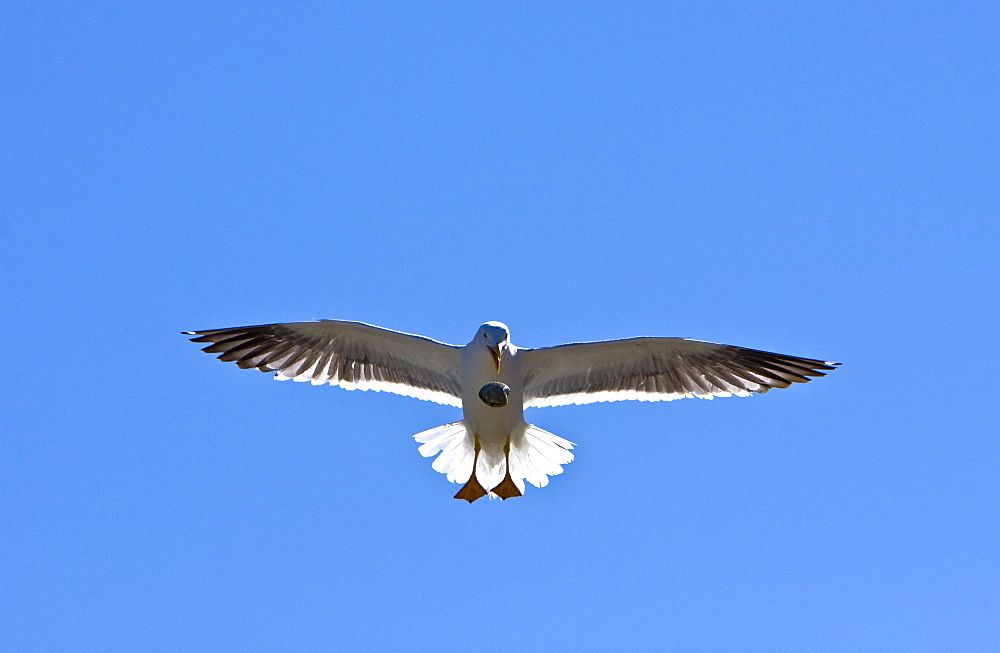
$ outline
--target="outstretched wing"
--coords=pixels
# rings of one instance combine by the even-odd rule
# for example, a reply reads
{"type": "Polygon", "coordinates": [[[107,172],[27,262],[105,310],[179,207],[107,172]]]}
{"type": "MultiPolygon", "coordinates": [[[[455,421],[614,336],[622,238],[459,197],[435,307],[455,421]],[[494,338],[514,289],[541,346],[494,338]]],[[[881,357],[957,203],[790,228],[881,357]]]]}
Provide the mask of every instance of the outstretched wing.
{"type": "Polygon", "coordinates": [[[657,401],[691,397],[711,399],[717,396],[746,396],[809,381],[840,364],[682,338],[634,338],[614,341],[570,344],[547,348],[520,350],[524,380],[524,407],[535,407],[626,400],[657,401]]]}
{"type": "Polygon", "coordinates": [[[314,322],[276,324],[187,332],[193,342],[212,343],[202,351],[219,354],[219,360],[234,362],[243,369],[255,368],[263,372],[275,372],[277,380],[309,381],[315,385],[327,383],[349,389],[384,391],[455,406],[461,406],[459,377],[461,348],[424,337],[397,332],[357,322],[323,320],[314,322]]]}

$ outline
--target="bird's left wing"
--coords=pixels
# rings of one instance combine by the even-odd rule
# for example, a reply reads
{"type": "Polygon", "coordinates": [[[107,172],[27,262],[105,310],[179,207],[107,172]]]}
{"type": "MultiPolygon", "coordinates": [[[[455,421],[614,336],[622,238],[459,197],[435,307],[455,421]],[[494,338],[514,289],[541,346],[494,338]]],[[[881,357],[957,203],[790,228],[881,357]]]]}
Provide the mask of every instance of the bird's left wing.
{"type": "Polygon", "coordinates": [[[384,391],[455,406],[461,406],[460,375],[460,348],[423,337],[389,330],[357,322],[323,320],[314,322],[276,324],[187,332],[193,342],[212,343],[202,351],[219,354],[219,360],[234,362],[243,369],[255,368],[263,372],[275,372],[277,380],[309,381],[315,385],[329,383],[348,389],[384,391]]]}
{"type": "Polygon", "coordinates": [[[571,344],[539,349],[521,349],[525,407],[549,406],[623,400],[662,401],[686,397],[745,396],[808,381],[813,377],[823,376],[837,364],[823,361],[680,338],[635,338],[622,340],[571,344]]]}

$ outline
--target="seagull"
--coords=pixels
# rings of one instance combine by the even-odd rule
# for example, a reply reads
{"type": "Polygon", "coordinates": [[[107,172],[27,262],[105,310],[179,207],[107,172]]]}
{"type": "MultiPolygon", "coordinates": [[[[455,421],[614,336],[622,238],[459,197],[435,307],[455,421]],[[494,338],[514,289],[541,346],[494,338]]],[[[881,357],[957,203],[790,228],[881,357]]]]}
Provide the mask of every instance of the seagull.
{"type": "Polygon", "coordinates": [[[483,323],[466,346],[455,346],[424,337],[353,321],[322,320],[183,332],[195,343],[211,343],[202,349],[242,368],[274,373],[275,379],[335,385],[348,389],[384,391],[463,408],[463,419],[413,435],[423,457],[438,456],[431,465],[451,482],[464,484],[454,498],[473,502],[487,495],[505,500],[523,495],[526,482],[542,488],[573,459],[573,443],[524,421],[524,408],[624,400],[665,401],[689,397],[747,396],[810,381],[840,364],[830,362],[677,337],[642,337],[607,341],[574,343],[535,349],[513,346],[507,325],[493,321],[483,323]]]}

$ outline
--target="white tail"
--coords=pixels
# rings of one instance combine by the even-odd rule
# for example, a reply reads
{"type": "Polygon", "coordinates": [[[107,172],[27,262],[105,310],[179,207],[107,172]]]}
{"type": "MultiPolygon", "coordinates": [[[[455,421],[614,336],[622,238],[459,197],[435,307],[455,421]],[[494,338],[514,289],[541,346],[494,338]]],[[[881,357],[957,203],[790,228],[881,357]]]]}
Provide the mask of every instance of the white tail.
{"type": "MultiPolygon", "coordinates": [[[[573,443],[533,425],[526,425],[511,434],[510,462],[512,479],[520,491],[524,491],[526,481],[537,487],[543,487],[548,484],[548,476],[558,475],[563,471],[562,466],[572,461],[574,457],[570,450],[574,447],[573,443]]],[[[465,483],[472,476],[472,464],[474,457],[474,440],[463,422],[459,421],[430,429],[413,436],[416,441],[422,443],[418,450],[425,458],[438,454],[432,465],[434,469],[447,475],[448,480],[454,483],[465,483]]],[[[506,475],[506,465],[502,449],[493,451],[484,447],[479,456],[476,473],[477,478],[484,488],[494,488],[506,475]]]]}

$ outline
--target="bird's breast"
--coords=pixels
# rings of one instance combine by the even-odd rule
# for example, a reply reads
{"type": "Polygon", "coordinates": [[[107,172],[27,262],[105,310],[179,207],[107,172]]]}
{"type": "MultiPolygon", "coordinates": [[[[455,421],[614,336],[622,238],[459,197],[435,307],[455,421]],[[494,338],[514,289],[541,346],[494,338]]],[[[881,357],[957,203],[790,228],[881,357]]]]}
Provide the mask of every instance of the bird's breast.
{"type": "MultiPolygon", "coordinates": [[[[488,348],[470,346],[463,352],[461,378],[464,421],[468,427],[485,440],[506,438],[523,420],[523,383],[520,360],[516,352],[504,351],[500,361],[500,371],[496,371],[496,364],[488,348]],[[481,392],[486,384],[501,383],[509,388],[506,405],[499,406],[488,403],[481,397],[481,392]]],[[[486,392],[487,399],[493,393],[486,392]]]]}

